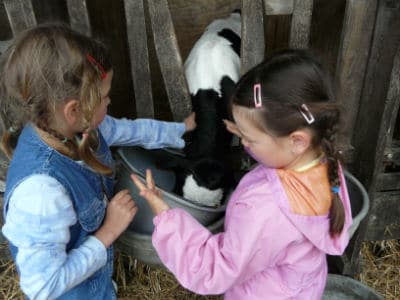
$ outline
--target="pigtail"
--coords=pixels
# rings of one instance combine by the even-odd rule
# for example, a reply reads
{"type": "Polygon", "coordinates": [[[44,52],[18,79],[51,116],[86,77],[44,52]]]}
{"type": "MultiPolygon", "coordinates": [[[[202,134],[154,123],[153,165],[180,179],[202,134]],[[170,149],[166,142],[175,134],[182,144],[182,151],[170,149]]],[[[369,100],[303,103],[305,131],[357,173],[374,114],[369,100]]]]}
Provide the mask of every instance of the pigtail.
{"type": "Polygon", "coordinates": [[[1,141],[1,150],[4,152],[8,159],[12,160],[13,150],[10,144],[11,136],[11,135],[7,130],[3,132],[3,133],[1,141]]]}
{"type": "Polygon", "coordinates": [[[101,174],[110,176],[114,172],[110,167],[103,164],[96,156],[96,151],[99,145],[98,131],[94,130],[88,132],[90,121],[93,117],[93,113],[100,103],[101,101],[101,97],[99,87],[99,79],[97,71],[90,65],[88,71],[83,75],[80,99],[85,99],[85,101],[81,101],[80,106],[83,116],[86,129],[82,135],[82,138],[77,140],[77,151],[79,158],[85,162],[90,167],[101,174]]]}
{"type": "Polygon", "coordinates": [[[82,138],[77,140],[77,148],[79,157],[90,167],[100,173],[100,174],[110,176],[113,172],[111,168],[101,163],[95,155],[95,150],[99,146],[98,138],[98,134],[96,130],[92,130],[90,133],[86,133],[82,134],[82,138]]]}
{"type": "Polygon", "coordinates": [[[340,187],[339,170],[339,154],[335,146],[335,142],[337,134],[339,114],[339,110],[336,109],[325,114],[330,114],[330,116],[324,115],[325,118],[330,121],[321,142],[322,147],[327,159],[328,169],[328,176],[331,188],[332,197],[332,201],[329,214],[330,220],[330,232],[331,236],[341,233],[343,229],[345,220],[345,213],[343,204],[335,187],[340,187]]]}

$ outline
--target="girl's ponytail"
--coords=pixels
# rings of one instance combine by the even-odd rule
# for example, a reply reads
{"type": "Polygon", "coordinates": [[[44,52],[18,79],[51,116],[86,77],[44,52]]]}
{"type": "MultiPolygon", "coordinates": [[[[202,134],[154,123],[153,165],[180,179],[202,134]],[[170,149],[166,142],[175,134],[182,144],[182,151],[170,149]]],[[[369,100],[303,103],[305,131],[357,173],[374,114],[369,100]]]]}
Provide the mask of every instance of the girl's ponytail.
{"type": "Polygon", "coordinates": [[[343,229],[345,220],[345,213],[343,204],[339,196],[338,191],[340,186],[339,171],[339,155],[337,150],[335,146],[335,142],[337,134],[337,127],[339,116],[339,110],[335,110],[326,112],[326,119],[330,121],[328,123],[329,128],[326,129],[321,141],[321,145],[327,159],[328,169],[328,176],[331,188],[332,196],[332,201],[329,214],[330,222],[330,233],[332,236],[341,233],[343,229]]]}

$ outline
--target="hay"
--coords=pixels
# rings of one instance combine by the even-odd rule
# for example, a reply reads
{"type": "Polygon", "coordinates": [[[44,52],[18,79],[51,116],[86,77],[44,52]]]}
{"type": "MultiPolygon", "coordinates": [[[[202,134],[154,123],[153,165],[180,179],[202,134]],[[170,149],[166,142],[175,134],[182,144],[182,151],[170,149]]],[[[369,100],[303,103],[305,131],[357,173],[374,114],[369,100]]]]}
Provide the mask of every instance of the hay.
{"type": "Polygon", "coordinates": [[[222,296],[202,296],[196,295],[185,289],[179,284],[171,273],[164,268],[146,265],[129,256],[127,256],[119,252],[116,252],[115,259],[115,268],[114,279],[118,285],[118,299],[124,300],[133,299],[153,300],[198,299],[222,299],[222,296]]]}
{"type": "Polygon", "coordinates": [[[0,243],[0,283],[1,281],[0,290],[0,299],[11,300],[23,300],[24,298],[22,293],[19,288],[18,278],[15,266],[12,262],[8,251],[8,246],[4,243],[0,243]]]}
{"type": "MultiPolygon", "coordinates": [[[[196,295],[181,287],[172,274],[163,268],[149,266],[139,262],[133,258],[120,253],[116,250],[114,279],[117,283],[118,287],[118,299],[123,300],[162,300],[205,299],[213,300],[222,299],[222,296],[202,296],[196,295]]],[[[388,300],[400,299],[400,240],[386,240],[378,242],[364,242],[362,246],[363,272],[355,278],[383,295],[388,300]]],[[[11,300],[22,300],[23,296],[19,288],[17,274],[14,265],[9,258],[7,246],[3,242],[0,246],[0,299],[11,300]]]]}
{"type": "Polygon", "coordinates": [[[382,294],[386,300],[395,300],[400,299],[400,240],[382,240],[384,241],[366,242],[363,243],[361,253],[363,260],[363,269],[361,274],[355,278],[382,294]]]}

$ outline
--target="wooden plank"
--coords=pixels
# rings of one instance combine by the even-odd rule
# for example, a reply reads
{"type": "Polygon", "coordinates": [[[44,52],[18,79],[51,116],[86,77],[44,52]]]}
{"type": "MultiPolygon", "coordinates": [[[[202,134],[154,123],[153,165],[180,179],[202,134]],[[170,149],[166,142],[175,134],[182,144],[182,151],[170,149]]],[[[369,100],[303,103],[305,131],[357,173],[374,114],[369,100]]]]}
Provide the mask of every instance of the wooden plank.
{"type": "Polygon", "coordinates": [[[293,13],[294,1],[295,0],[264,0],[264,10],[266,15],[289,15],[293,13]]]}
{"type": "MultiPolygon", "coordinates": [[[[391,198],[387,201],[376,198],[376,190],[377,176],[381,173],[383,153],[386,145],[380,141],[380,133],[388,127],[382,118],[384,110],[392,68],[400,39],[400,31],[392,28],[400,28],[400,3],[392,1],[379,1],[372,42],[361,98],[361,103],[354,134],[354,145],[357,151],[357,159],[355,163],[358,170],[357,175],[369,192],[371,203],[370,214],[361,222],[350,261],[343,273],[350,276],[355,274],[359,267],[359,258],[361,246],[364,239],[389,238],[384,233],[385,224],[393,226],[393,218],[398,220],[400,206],[398,202],[393,201],[397,196],[391,198]]],[[[366,24],[372,20],[365,20],[366,24]]]]}
{"type": "Polygon", "coordinates": [[[72,28],[77,31],[88,36],[90,36],[92,32],[86,3],[86,0],[67,0],[67,5],[71,28],[72,28]]]}
{"type": "Polygon", "coordinates": [[[370,213],[368,225],[368,229],[366,233],[365,240],[375,240],[396,239],[400,239],[400,190],[395,192],[377,193],[373,195],[374,202],[371,208],[370,213]]]}
{"type": "Polygon", "coordinates": [[[395,165],[400,166],[400,147],[398,146],[394,146],[387,143],[387,146],[384,151],[382,160],[383,164],[388,165],[395,165]]]}
{"type": "Polygon", "coordinates": [[[294,0],[294,5],[292,18],[291,25],[289,46],[292,48],[308,48],[309,44],[310,36],[311,20],[313,5],[313,0],[294,0]]]}
{"type": "Polygon", "coordinates": [[[154,106],[152,93],[151,80],[147,39],[144,6],[143,0],[124,0],[127,29],[127,36],[131,66],[131,72],[134,88],[136,108],[137,117],[144,118],[154,118],[154,106]]]}
{"type": "Polygon", "coordinates": [[[242,0],[242,9],[241,44],[241,73],[243,74],[259,63],[264,59],[265,49],[264,27],[263,0],[242,0]]]}
{"type": "Polygon", "coordinates": [[[346,122],[348,135],[343,138],[343,143],[350,144],[352,135],[354,131],[355,124],[360,102],[361,93],[369,55],[369,51],[374,27],[374,23],[377,7],[377,0],[371,0],[359,1],[357,0],[348,0],[346,6],[342,34],[337,62],[336,77],[336,85],[338,86],[337,99],[344,105],[346,112],[346,122]]]}
{"type": "Polygon", "coordinates": [[[360,172],[359,176],[367,186],[374,190],[373,181],[377,175],[382,173],[382,161],[384,156],[384,152],[387,147],[386,142],[386,135],[390,122],[386,117],[392,113],[393,106],[389,105],[386,100],[388,95],[389,87],[396,55],[398,50],[400,38],[400,31],[392,28],[400,28],[400,3],[392,7],[390,3],[395,3],[390,1],[381,1],[379,6],[371,49],[361,97],[360,108],[353,136],[353,143],[357,151],[358,163],[360,172]]]}
{"type": "Polygon", "coordinates": [[[168,5],[167,0],[160,0],[158,1],[148,1],[149,12],[153,34],[157,57],[159,62],[171,109],[174,120],[181,121],[191,112],[191,102],[186,80],[184,76],[182,61],[168,5]]]}
{"type": "Polygon", "coordinates": [[[376,189],[378,191],[387,191],[400,190],[400,173],[398,172],[392,172],[388,173],[384,173],[380,174],[377,176],[376,189]]]}
{"type": "Polygon", "coordinates": [[[386,131],[386,140],[385,144],[391,147],[393,146],[393,136],[398,116],[400,101],[400,46],[399,46],[395,57],[390,80],[389,87],[386,104],[385,114],[383,117],[384,120],[389,120],[388,127],[386,131]]]}
{"type": "Polygon", "coordinates": [[[13,35],[17,35],[20,32],[28,28],[37,24],[32,5],[31,0],[4,0],[4,5],[6,10],[10,25],[13,35]]]}
{"type": "Polygon", "coordinates": [[[234,10],[240,8],[241,0],[198,0],[194,1],[182,0],[168,0],[168,3],[171,15],[175,28],[180,28],[176,32],[179,47],[182,59],[184,62],[195,43],[204,32],[204,29],[214,20],[219,18],[228,16],[234,10]]]}
{"type": "Polygon", "coordinates": [[[12,42],[12,40],[7,40],[9,41],[0,41],[0,55],[5,52],[5,51],[9,46],[12,42]]]}

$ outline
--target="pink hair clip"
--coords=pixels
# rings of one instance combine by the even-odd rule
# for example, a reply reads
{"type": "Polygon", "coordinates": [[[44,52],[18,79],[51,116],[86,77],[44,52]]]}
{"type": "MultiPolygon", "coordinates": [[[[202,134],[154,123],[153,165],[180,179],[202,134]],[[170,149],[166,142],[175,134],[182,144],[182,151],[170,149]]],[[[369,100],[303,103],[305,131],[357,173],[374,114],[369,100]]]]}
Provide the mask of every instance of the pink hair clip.
{"type": "Polygon", "coordinates": [[[306,105],[307,104],[302,104],[301,107],[300,112],[304,118],[307,122],[308,124],[312,124],[315,120],[314,117],[306,105]]]}
{"type": "Polygon", "coordinates": [[[96,66],[101,73],[101,79],[102,79],[106,78],[107,74],[102,65],[95,60],[97,59],[93,58],[90,54],[87,54],[86,57],[89,62],[96,66]]]}
{"type": "Polygon", "coordinates": [[[256,108],[261,108],[262,106],[261,89],[261,85],[259,82],[258,84],[254,84],[254,104],[256,108]]]}

